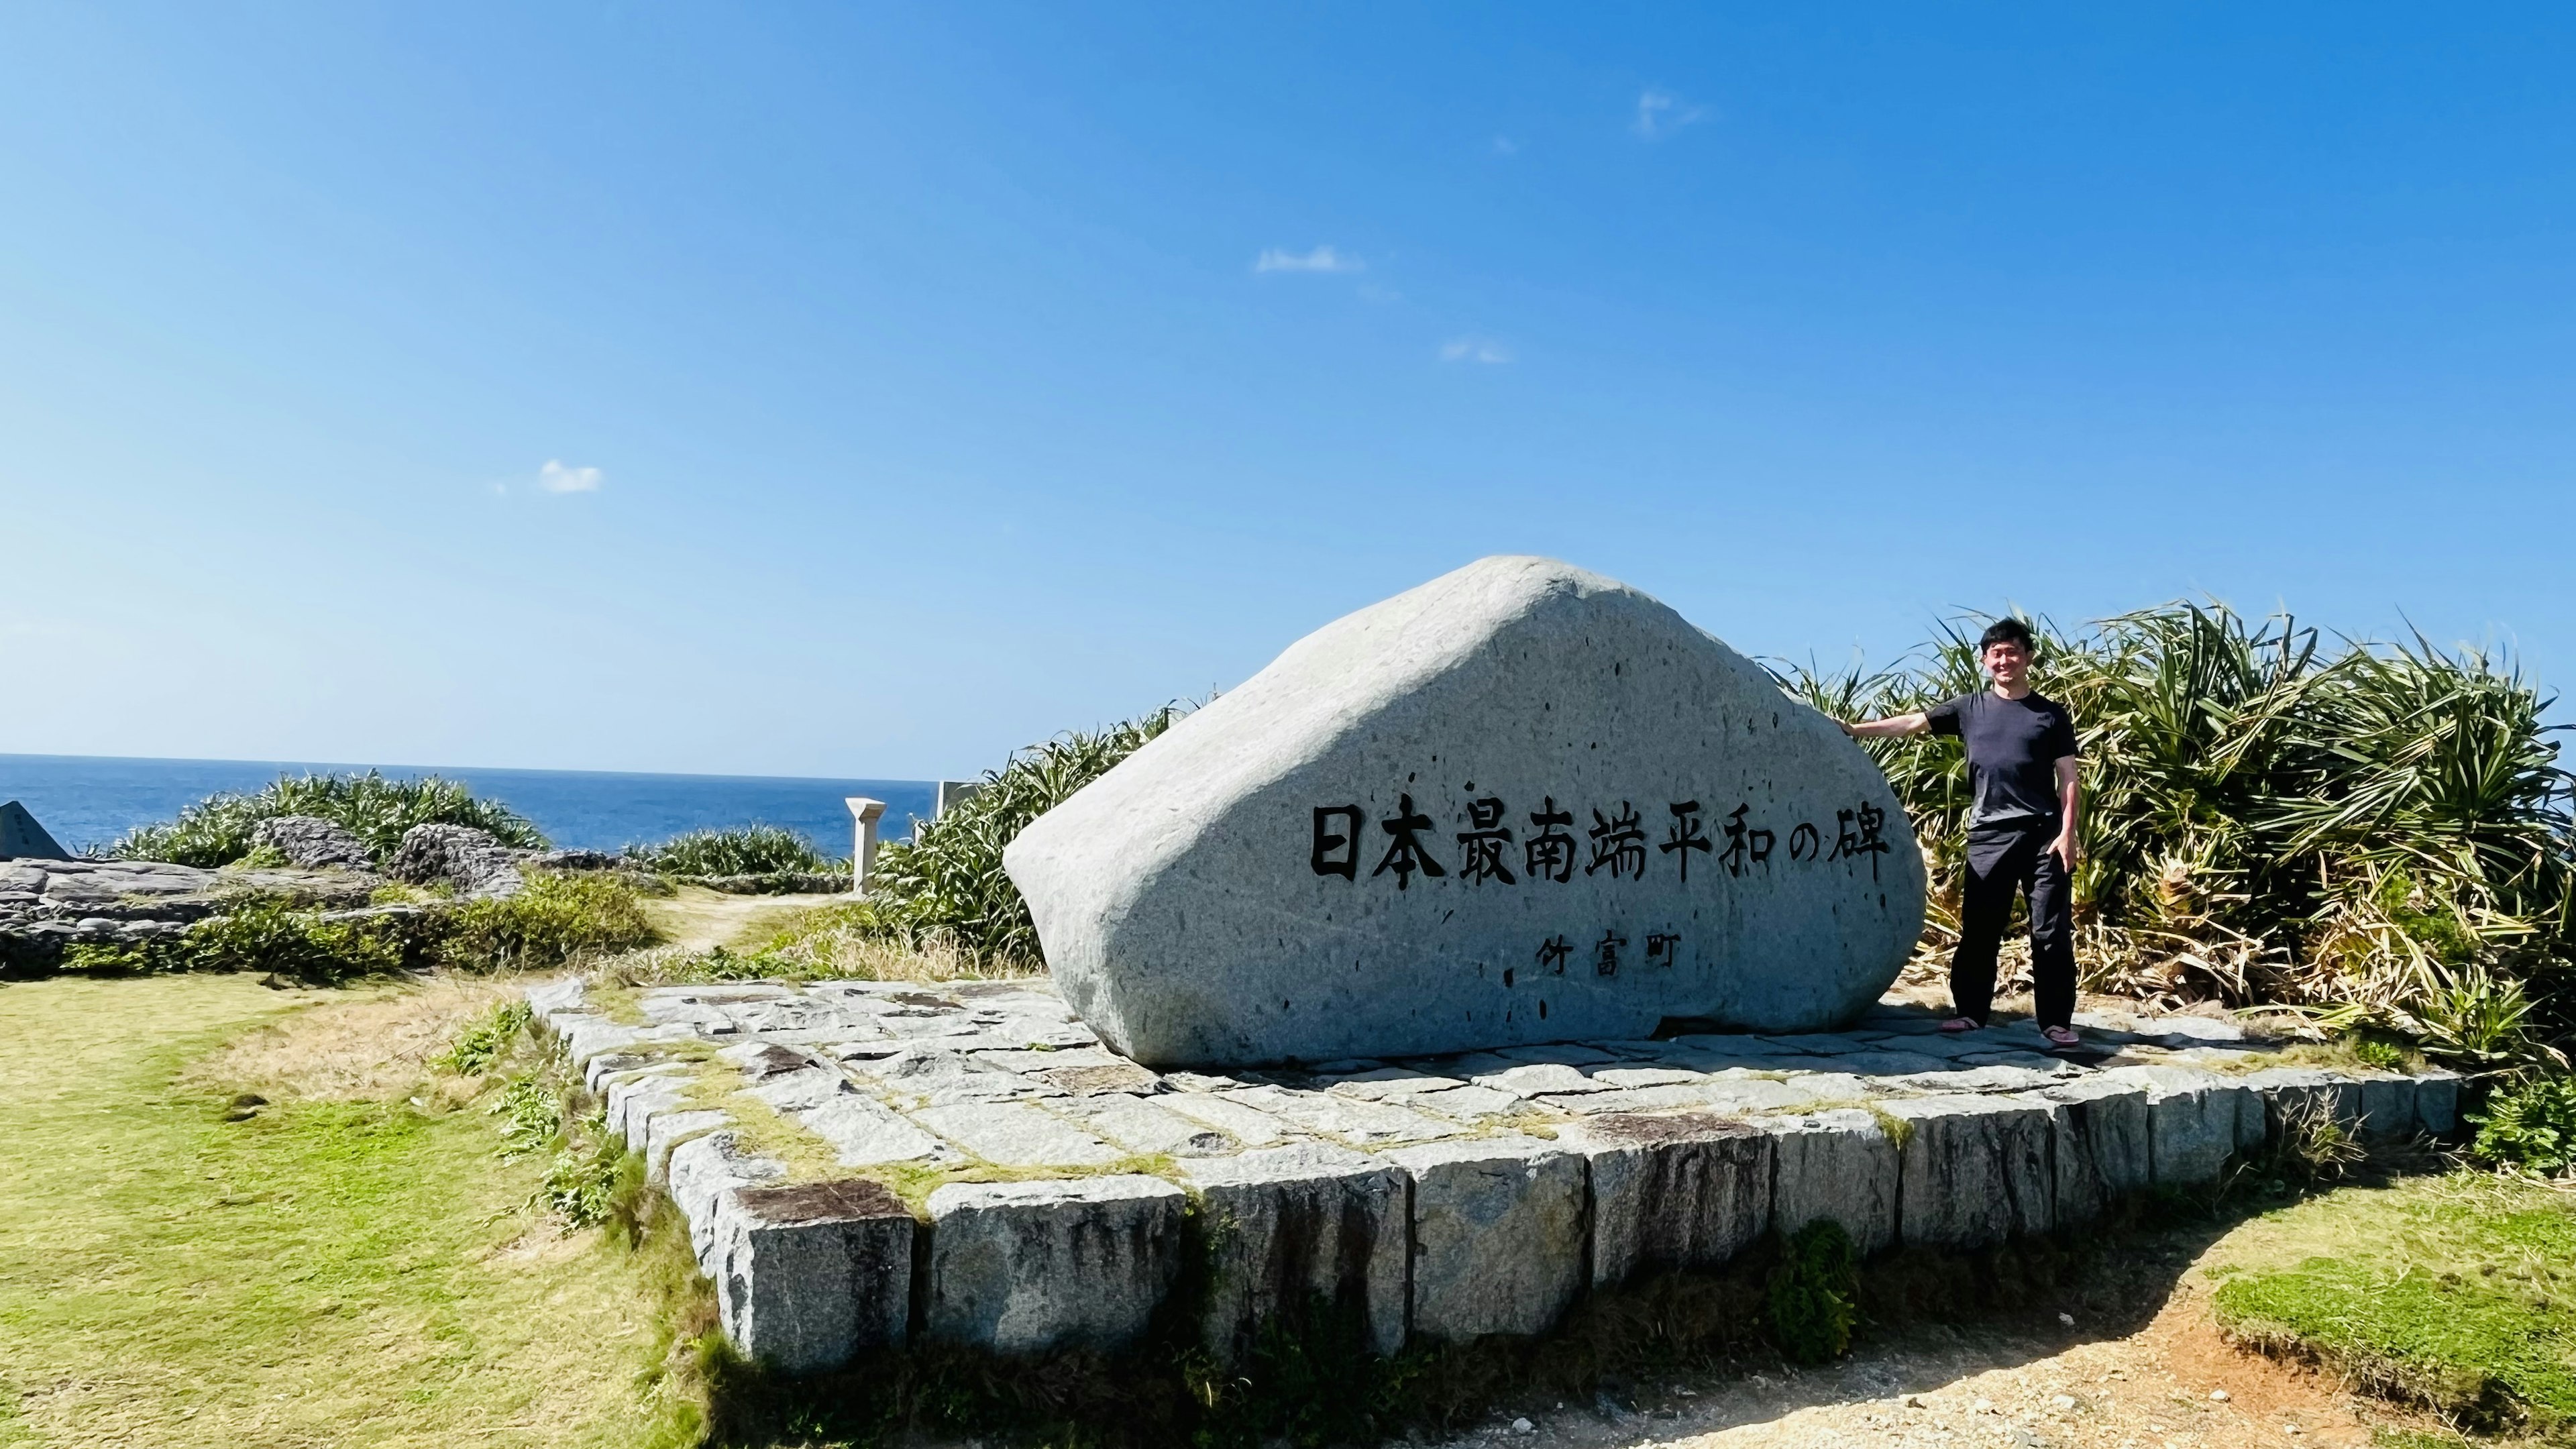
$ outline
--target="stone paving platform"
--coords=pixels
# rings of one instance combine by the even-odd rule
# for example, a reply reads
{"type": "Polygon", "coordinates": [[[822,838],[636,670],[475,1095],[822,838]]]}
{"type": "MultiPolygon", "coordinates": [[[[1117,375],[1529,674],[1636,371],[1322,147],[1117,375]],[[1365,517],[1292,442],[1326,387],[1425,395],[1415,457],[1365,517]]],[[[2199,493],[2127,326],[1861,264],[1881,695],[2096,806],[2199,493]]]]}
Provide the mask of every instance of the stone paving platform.
{"type": "Polygon", "coordinates": [[[1831,1216],[1870,1254],[1902,1245],[1966,1250],[2082,1224],[2128,1193],[2210,1183],[2236,1153],[2260,1147],[2292,1113],[2320,1110],[2371,1136],[2452,1132],[2459,1079],[2285,1064],[2283,1048],[2211,1017],[2082,1015],[2089,1051],[2052,1057],[2026,1022],[1944,1037],[1932,1010],[1889,997],[1846,1032],[1784,1036],[1701,1034],[1219,1074],[1150,1071],[1103,1049],[1043,979],[944,983],[723,984],[609,993],[572,979],[531,989],[529,999],[683,1215],[736,1345],[787,1370],[820,1370],[871,1347],[937,1340],[1018,1353],[1132,1343],[1199,1254],[1198,1328],[1220,1360],[1241,1352],[1265,1316],[1317,1293],[1362,1313],[1374,1345],[1544,1332],[1585,1293],[1661,1270],[1717,1267],[1770,1233],[1831,1216]]]}

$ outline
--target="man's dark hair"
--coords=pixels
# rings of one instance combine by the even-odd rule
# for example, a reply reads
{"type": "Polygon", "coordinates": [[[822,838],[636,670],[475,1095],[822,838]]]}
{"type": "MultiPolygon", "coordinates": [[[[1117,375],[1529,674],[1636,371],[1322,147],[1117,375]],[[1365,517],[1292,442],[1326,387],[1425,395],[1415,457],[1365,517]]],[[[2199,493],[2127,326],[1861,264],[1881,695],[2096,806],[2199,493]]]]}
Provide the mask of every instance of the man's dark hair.
{"type": "Polygon", "coordinates": [[[2007,617],[1996,620],[1985,629],[1979,639],[1978,650],[1981,655],[1988,648],[1999,643],[2014,643],[2026,653],[2035,654],[2036,650],[2032,632],[2024,622],[2018,619],[2007,617]]]}

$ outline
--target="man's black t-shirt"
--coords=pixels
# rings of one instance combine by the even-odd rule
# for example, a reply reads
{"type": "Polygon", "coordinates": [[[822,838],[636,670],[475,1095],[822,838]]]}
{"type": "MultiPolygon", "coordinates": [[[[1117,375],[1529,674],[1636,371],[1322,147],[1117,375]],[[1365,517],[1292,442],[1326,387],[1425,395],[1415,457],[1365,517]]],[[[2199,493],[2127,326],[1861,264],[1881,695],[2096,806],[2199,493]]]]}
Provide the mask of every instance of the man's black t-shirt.
{"type": "Polygon", "coordinates": [[[2056,760],[2078,754],[2071,714],[2062,706],[2034,692],[2012,701],[1988,690],[1947,701],[1925,711],[1932,733],[1963,737],[1970,771],[1973,804],[1968,823],[1971,828],[2056,828],[2061,820],[2053,767],[2056,760]]]}

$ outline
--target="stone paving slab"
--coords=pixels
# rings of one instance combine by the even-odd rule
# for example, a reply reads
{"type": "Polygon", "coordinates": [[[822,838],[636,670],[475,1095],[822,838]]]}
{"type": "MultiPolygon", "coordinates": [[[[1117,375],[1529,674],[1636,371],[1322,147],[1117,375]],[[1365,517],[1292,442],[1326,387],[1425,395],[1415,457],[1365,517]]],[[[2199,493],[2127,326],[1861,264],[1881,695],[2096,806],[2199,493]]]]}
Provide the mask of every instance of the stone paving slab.
{"type": "Polygon", "coordinates": [[[925,1338],[1011,1353],[1130,1344],[1185,1281],[1207,1350],[1231,1362],[1267,1318],[1323,1300],[1362,1317],[1373,1346],[1545,1332],[1583,1295],[1649,1273],[1719,1267],[1766,1236],[1832,1217],[1867,1255],[1906,1244],[1966,1251],[2091,1222],[2121,1198],[2155,1187],[2196,1186],[2313,1113],[2379,1137],[2456,1129],[2459,1078],[2305,1066],[2227,1020],[2083,1013],[2084,1052],[2052,1055],[2025,1022],[1948,1037],[1931,1010],[1889,998],[1845,1031],[1774,1035],[1708,1033],[1262,1070],[1156,1072],[1106,1050],[1043,982],[729,984],[608,993],[571,980],[533,987],[528,998],[682,1214],[736,1345],[792,1371],[826,1367],[868,1347],[925,1338]]]}

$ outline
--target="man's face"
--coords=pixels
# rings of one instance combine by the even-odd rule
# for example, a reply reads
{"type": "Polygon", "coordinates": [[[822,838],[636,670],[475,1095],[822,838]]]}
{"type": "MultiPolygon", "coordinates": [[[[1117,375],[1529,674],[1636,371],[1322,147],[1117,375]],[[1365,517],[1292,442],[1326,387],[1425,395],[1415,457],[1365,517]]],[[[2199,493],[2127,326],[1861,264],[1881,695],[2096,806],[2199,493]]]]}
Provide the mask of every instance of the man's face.
{"type": "Polygon", "coordinates": [[[2000,641],[1986,647],[1983,654],[1983,664],[1995,683],[2007,689],[2019,688],[2026,679],[2031,659],[2030,653],[2016,642],[2000,641]]]}

